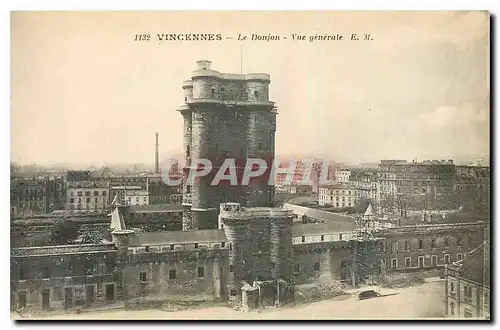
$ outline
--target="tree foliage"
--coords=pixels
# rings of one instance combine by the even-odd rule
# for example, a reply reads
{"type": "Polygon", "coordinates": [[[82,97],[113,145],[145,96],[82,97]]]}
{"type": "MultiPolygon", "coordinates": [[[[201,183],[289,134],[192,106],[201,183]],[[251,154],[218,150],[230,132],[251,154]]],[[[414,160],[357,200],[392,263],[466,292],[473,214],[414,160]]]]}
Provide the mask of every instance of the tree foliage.
{"type": "Polygon", "coordinates": [[[383,199],[381,200],[380,207],[388,211],[392,211],[395,208],[396,204],[396,200],[394,196],[392,195],[388,195],[383,199]]]}
{"type": "Polygon", "coordinates": [[[77,238],[79,234],[79,230],[81,225],[78,222],[69,220],[65,220],[63,221],[57,222],[51,227],[50,242],[53,244],[63,245],[66,244],[71,244],[77,238]]]}
{"type": "Polygon", "coordinates": [[[111,241],[111,232],[109,228],[105,227],[99,227],[87,225],[84,225],[79,228],[78,233],[79,238],[81,238],[83,244],[100,244],[104,240],[111,241]]]}
{"type": "Polygon", "coordinates": [[[11,162],[10,165],[10,169],[11,175],[13,174],[17,174],[20,170],[20,166],[16,163],[15,162],[11,162]]]}

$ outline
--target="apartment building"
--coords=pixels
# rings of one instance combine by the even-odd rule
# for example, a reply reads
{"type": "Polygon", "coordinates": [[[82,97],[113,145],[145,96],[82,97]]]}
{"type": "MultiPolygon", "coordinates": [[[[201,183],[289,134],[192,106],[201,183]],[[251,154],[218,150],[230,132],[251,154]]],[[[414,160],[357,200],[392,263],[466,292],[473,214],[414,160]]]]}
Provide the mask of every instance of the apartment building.
{"type": "Polygon", "coordinates": [[[342,185],[338,184],[336,185],[330,185],[320,186],[318,189],[318,204],[321,206],[325,206],[329,205],[340,208],[345,207],[354,207],[359,200],[360,196],[360,190],[356,187],[348,185],[342,185]]]}

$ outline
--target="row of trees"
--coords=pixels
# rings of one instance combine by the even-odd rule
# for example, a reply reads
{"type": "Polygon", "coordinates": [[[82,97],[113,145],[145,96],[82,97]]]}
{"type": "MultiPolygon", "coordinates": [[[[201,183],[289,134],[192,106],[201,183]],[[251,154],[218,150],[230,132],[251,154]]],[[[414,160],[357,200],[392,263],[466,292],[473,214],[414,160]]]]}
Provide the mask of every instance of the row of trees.
{"type": "Polygon", "coordinates": [[[56,223],[51,227],[50,234],[50,243],[56,245],[60,245],[73,244],[77,241],[83,244],[98,244],[105,240],[111,240],[111,233],[110,228],[94,226],[86,224],[82,224],[76,221],[61,221],[56,223]]]}

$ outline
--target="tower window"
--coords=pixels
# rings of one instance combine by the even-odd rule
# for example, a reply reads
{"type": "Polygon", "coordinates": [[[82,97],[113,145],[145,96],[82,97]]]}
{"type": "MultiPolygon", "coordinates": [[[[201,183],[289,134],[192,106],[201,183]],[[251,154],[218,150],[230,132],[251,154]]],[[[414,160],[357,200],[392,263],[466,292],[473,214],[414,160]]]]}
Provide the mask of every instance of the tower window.
{"type": "Polygon", "coordinates": [[[41,274],[42,272],[41,277],[44,278],[48,278],[50,277],[49,272],[49,268],[47,267],[42,267],[41,274]]]}
{"type": "Polygon", "coordinates": [[[204,267],[198,267],[198,271],[197,272],[198,278],[204,278],[204,267]]]}
{"type": "Polygon", "coordinates": [[[258,91],[254,91],[254,98],[256,98],[257,100],[258,96],[258,91]]]}

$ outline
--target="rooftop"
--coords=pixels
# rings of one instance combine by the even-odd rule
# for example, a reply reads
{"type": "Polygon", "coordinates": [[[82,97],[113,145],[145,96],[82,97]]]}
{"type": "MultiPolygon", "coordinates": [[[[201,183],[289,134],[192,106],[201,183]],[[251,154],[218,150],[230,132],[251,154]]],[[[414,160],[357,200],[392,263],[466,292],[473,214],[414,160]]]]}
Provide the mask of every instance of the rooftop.
{"type": "Polygon", "coordinates": [[[308,217],[312,218],[326,222],[339,222],[354,223],[354,217],[335,213],[322,210],[293,204],[285,203],[283,207],[288,209],[292,209],[294,213],[300,216],[305,215],[308,217]]]}
{"type": "Polygon", "coordinates": [[[295,237],[310,235],[315,235],[336,233],[349,232],[354,232],[354,222],[330,222],[328,223],[320,223],[306,224],[294,223],[292,227],[292,236],[295,237]]]}
{"type": "Polygon", "coordinates": [[[428,221],[424,222],[422,220],[422,214],[413,214],[406,218],[402,218],[400,222],[401,226],[405,226],[421,224],[444,224],[467,223],[475,223],[479,221],[489,222],[489,220],[484,216],[462,212],[450,212],[443,216],[442,214],[434,214],[430,215],[431,220],[429,223],[428,221]]]}
{"type": "MultiPolygon", "coordinates": [[[[204,77],[208,76],[215,77],[225,80],[243,80],[241,81],[250,80],[260,80],[268,82],[270,81],[270,75],[265,73],[236,74],[227,73],[223,73],[218,71],[212,70],[211,65],[211,61],[205,60],[196,61],[198,66],[196,70],[192,72],[192,79],[196,79],[198,77],[204,77]]],[[[189,86],[189,81],[186,81],[182,84],[185,86],[189,86]]]]}
{"type": "Polygon", "coordinates": [[[357,188],[350,185],[342,184],[330,184],[326,185],[320,185],[319,188],[337,189],[357,189],[357,188]]]}
{"type": "Polygon", "coordinates": [[[181,204],[159,204],[155,205],[137,205],[129,206],[128,209],[128,213],[155,213],[176,212],[182,212],[183,209],[181,204]]]}
{"type": "Polygon", "coordinates": [[[221,216],[226,219],[241,219],[250,220],[256,218],[278,217],[282,217],[293,216],[293,210],[285,208],[257,207],[245,208],[247,207],[240,207],[238,203],[225,203],[221,204],[220,213],[221,216]]]}
{"type": "Polygon", "coordinates": [[[15,257],[27,257],[31,256],[52,255],[78,254],[89,253],[108,252],[115,251],[115,246],[112,242],[111,244],[93,244],[71,245],[49,246],[19,248],[11,249],[11,255],[15,257]]]}
{"type": "Polygon", "coordinates": [[[227,239],[223,230],[212,229],[210,230],[179,231],[165,232],[145,232],[135,233],[135,244],[139,246],[167,244],[199,243],[218,242],[225,242],[227,239]]]}
{"type": "Polygon", "coordinates": [[[477,247],[467,254],[462,262],[462,278],[478,283],[480,283],[489,287],[491,283],[490,282],[490,246],[489,241],[477,247]]]}

